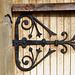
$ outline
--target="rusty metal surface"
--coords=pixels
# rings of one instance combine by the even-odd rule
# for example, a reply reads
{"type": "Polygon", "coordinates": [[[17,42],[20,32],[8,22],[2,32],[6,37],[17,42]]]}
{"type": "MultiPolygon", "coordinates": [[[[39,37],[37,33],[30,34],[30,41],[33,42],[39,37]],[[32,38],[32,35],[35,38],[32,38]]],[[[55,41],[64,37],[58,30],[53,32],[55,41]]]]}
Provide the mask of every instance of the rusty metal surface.
{"type": "Polygon", "coordinates": [[[26,11],[30,12],[35,11],[74,11],[75,9],[75,3],[49,3],[47,4],[13,4],[12,7],[12,12],[22,12],[26,11]]]}

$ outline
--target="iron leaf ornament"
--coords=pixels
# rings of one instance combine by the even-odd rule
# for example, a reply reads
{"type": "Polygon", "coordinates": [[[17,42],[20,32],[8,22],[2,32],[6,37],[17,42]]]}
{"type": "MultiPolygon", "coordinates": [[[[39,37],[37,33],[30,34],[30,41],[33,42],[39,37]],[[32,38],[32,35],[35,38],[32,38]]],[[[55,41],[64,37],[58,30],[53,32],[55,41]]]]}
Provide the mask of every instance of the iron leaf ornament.
{"type": "Polygon", "coordinates": [[[51,45],[52,44],[56,46],[61,45],[66,49],[64,50],[65,49],[61,49],[61,53],[65,54],[67,51],[68,50],[66,45],[70,45],[75,51],[75,34],[71,40],[67,41],[66,40],[68,36],[67,32],[62,32],[61,35],[64,36],[65,36],[65,38],[61,40],[49,41],[48,41],[44,38],[41,40],[29,40],[25,37],[22,38],[22,40],[19,40],[19,33],[18,28],[19,30],[18,26],[20,22],[21,18],[25,17],[29,17],[29,18],[31,21],[32,22],[30,27],[29,28],[25,28],[24,25],[28,26],[27,25],[29,24],[28,20],[23,20],[21,24],[22,28],[25,30],[27,30],[32,29],[30,34],[28,35],[29,39],[33,37],[32,33],[33,33],[34,26],[35,26],[37,33],[37,35],[36,36],[40,38],[42,34],[39,30],[37,25],[36,22],[40,25],[49,33],[50,37],[53,35],[56,35],[56,33],[55,33],[49,29],[44,25],[37,19],[33,16],[30,14],[25,14],[27,13],[23,14],[22,14],[19,16],[18,17],[15,24],[15,40],[13,40],[13,46],[15,46],[15,58],[16,64],[19,69],[23,71],[28,71],[32,69],[36,66],[43,60],[48,56],[57,50],[51,50],[50,47],[46,55],[41,59],[37,62],[36,62],[38,58],[39,55],[42,51],[40,48],[36,49],[37,55],[36,53],[36,57],[34,60],[33,48],[31,47],[29,47],[29,52],[30,52],[32,56],[26,55],[22,58],[22,62],[24,65],[28,65],[30,61],[32,64],[29,66],[31,67],[25,68],[21,66],[21,61],[19,59],[19,48],[20,44],[24,49],[27,45],[40,45],[44,47],[46,45],[51,45]],[[25,58],[29,58],[30,60],[31,61],[26,60],[24,61],[25,58]]]}

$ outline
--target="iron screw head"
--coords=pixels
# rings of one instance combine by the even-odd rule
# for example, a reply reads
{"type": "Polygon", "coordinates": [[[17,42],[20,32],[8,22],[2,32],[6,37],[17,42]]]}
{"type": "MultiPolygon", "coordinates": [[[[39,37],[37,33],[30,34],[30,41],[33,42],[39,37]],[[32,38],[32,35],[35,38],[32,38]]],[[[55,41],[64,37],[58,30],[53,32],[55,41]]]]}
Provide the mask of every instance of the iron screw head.
{"type": "Polygon", "coordinates": [[[25,44],[25,41],[22,43],[25,44]]]}
{"type": "Polygon", "coordinates": [[[42,41],[42,46],[44,47],[46,44],[46,40],[44,38],[42,41]]]}
{"type": "Polygon", "coordinates": [[[17,44],[18,44],[18,41],[14,42],[17,44]]]}
{"type": "Polygon", "coordinates": [[[27,25],[29,24],[28,20],[24,20],[24,24],[27,25]]]}
{"type": "Polygon", "coordinates": [[[26,45],[27,39],[25,38],[26,37],[22,38],[22,47],[25,48],[27,44],[26,45]]]}
{"type": "Polygon", "coordinates": [[[58,46],[58,40],[55,40],[55,45],[58,46]]]}
{"type": "Polygon", "coordinates": [[[30,46],[29,51],[32,52],[32,48],[30,46]]]}

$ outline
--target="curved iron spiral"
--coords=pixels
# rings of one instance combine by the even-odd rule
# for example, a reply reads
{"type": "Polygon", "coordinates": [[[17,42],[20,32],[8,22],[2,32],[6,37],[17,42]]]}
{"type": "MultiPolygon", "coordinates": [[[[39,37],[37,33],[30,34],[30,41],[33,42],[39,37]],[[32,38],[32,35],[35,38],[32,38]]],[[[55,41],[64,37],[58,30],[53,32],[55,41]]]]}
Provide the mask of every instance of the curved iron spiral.
{"type": "Polygon", "coordinates": [[[26,30],[30,30],[28,29],[32,28],[30,35],[29,33],[29,38],[33,37],[32,36],[32,34],[34,27],[34,25],[37,31],[37,35],[39,38],[42,34],[39,32],[36,22],[40,24],[38,25],[40,25],[45,29],[47,30],[51,37],[51,35],[56,35],[56,33],[55,33],[50,30],[40,22],[40,21],[30,14],[23,14],[23,16],[26,16],[30,18],[32,23],[30,27],[28,28],[26,28],[22,25],[25,24],[23,25],[28,25],[29,24],[28,20],[23,20],[21,24],[22,28],[26,30]]]}
{"type": "MultiPolygon", "coordinates": [[[[28,71],[32,69],[36,66],[43,60],[52,53],[56,51],[54,50],[49,49],[48,53],[41,59],[35,64],[35,63],[37,59],[39,54],[42,50],[40,50],[40,48],[36,50],[37,54],[35,59],[34,61],[34,56],[32,50],[33,50],[30,46],[29,51],[31,52],[32,56],[33,57],[31,57],[27,55],[22,58],[22,62],[24,65],[28,65],[30,61],[26,60],[27,61],[24,61],[25,57],[28,57],[31,61],[32,62],[31,66],[27,68],[24,68],[22,67],[23,72],[24,71],[28,71]]],[[[18,67],[21,69],[20,66],[21,68],[20,63],[18,67]]]]}
{"type": "Polygon", "coordinates": [[[68,36],[67,32],[62,32],[61,35],[64,36],[66,37],[62,40],[60,40],[59,44],[63,46],[65,49],[66,50],[62,49],[61,48],[61,53],[63,53],[63,54],[67,52],[68,49],[67,48],[66,44],[67,44],[73,47],[74,51],[75,49],[75,42],[73,42],[75,39],[75,34],[74,36],[71,40],[67,41],[65,41],[68,37],[68,36]],[[65,35],[66,35],[67,36],[65,36],[65,35]]]}
{"type": "Polygon", "coordinates": [[[37,54],[35,60],[34,57],[33,50],[30,46],[29,51],[30,52],[32,56],[26,55],[22,58],[22,62],[24,65],[28,65],[30,61],[32,64],[27,68],[25,68],[21,66],[21,62],[19,60],[19,45],[20,45],[24,48],[28,45],[42,45],[43,47],[48,44],[50,45],[51,44],[57,45],[55,46],[62,45],[65,49],[66,50],[62,49],[61,48],[61,53],[63,53],[63,54],[67,52],[67,48],[66,44],[67,44],[73,47],[74,51],[75,49],[75,34],[71,40],[67,41],[66,40],[68,36],[67,32],[62,32],[61,35],[63,36],[67,36],[62,40],[48,41],[45,40],[47,39],[37,40],[27,40],[24,36],[24,38],[21,39],[23,40],[19,40],[19,35],[18,26],[20,22],[21,18],[26,17],[24,16],[29,17],[30,20],[31,18],[31,22],[32,22],[30,27],[29,28],[25,28],[24,25],[28,25],[29,24],[28,20],[23,20],[21,24],[22,28],[25,30],[30,30],[28,29],[32,28],[31,33],[28,35],[30,39],[32,37],[32,33],[35,25],[35,27],[37,32],[37,36],[40,37],[42,35],[39,30],[37,26],[36,22],[40,24],[38,25],[40,25],[48,32],[50,36],[55,35],[57,34],[53,32],[44,25],[38,20],[33,16],[30,14],[28,14],[24,13],[26,14],[21,14],[17,19],[15,25],[15,40],[13,40],[13,44],[15,47],[15,58],[16,64],[20,70],[24,71],[28,71],[32,69],[36,66],[43,60],[48,56],[54,52],[56,51],[54,50],[49,49],[49,50],[45,56],[37,62],[36,61],[39,55],[42,50],[39,49],[41,48],[37,49],[36,50],[37,54]],[[24,60],[25,58],[29,58],[30,60],[31,61],[26,60],[25,62],[24,60]]]}

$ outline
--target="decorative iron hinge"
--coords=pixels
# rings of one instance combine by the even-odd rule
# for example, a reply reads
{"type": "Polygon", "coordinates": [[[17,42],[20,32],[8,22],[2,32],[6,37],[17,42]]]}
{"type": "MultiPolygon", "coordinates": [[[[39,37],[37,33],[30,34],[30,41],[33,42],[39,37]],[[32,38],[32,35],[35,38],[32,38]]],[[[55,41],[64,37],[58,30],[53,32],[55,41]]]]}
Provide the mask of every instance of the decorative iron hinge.
{"type": "Polygon", "coordinates": [[[23,24],[24,23],[26,25],[28,25],[28,20],[23,20],[21,24],[22,28],[25,30],[30,30],[28,29],[32,28],[32,30],[30,34],[29,35],[29,39],[32,38],[32,34],[34,27],[35,26],[37,33],[37,35],[40,39],[41,34],[42,35],[37,26],[36,22],[40,24],[38,25],[40,25],[48,32],[50,36],[55,35],[57,34],[53,32],[40,22],[40,21],[30,14],[28,14],[24,13],[26,14],[21,14],[17,19],[15,25],[15,40],[13,40],[13,44],[15,47],[15,58],[16,64],[20,70],[24,71],[28,71],[32,69],[36,66],[43,60],[48,56],[57,50],[51,50],[49,47],[49,50],[47,54],[40,60],[36,63],[36,61],[38,57],[39,54],[42,50],[39,49],[41,48],[37,49],[36,50],[37,54],[35,59],[34,60],[34,55],[32,50],[34,49],[30,47],[29,49],[30,53],[31,51],[32,57],[28,55],[27,55],[22,58],[22,62],[24,65],[28,65],[29,63],[29,61],[28,60],[24,61],[24,60],[26,57],[30,59],[32,63],[30,67],[26,68],[24,68],[21,66],[21,62],[19,60],[19,45],[20,45],[24,48],[28,45],[42,45],[44,47],[46,45],[51,45],[52,44],[56,46],[61,45],[66,49],[64,50],[65,49],[61,49],[61,53],[63,53],[63,54],[67,52],[68,49],[67,48],[66,44],[72,46],[75,51],[75,34],[72,39],[68,41],[64,41],[66,40],[68,36],[67,32],[62,32],[61,34],[62,36],[66,35],[66,37],[62,40],[48,41],[44,38],[45,39],[39,40],[29,40],[25,37],[22,38],[22,40],[19,40],[19,35],[18,26],[20,22],[21,18],[25,17],[25,16],[30,18],[32,22],[31,26],[29,28],[25,28],[23,24]]]}

